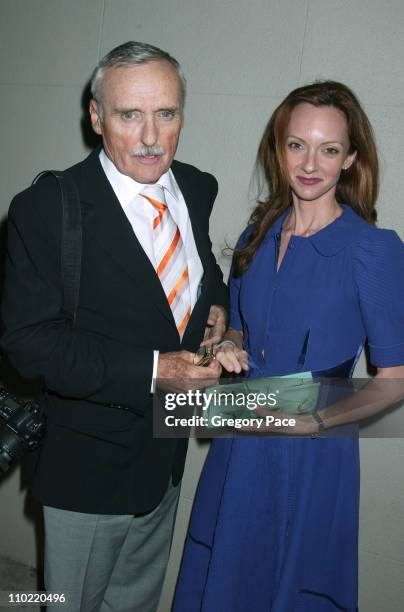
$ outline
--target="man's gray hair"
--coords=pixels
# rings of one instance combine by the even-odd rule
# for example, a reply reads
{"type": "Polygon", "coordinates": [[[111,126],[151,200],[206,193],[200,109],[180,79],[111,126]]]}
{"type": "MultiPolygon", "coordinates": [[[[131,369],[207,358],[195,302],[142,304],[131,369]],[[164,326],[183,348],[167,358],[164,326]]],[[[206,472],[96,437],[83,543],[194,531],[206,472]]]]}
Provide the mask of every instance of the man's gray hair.
{"type": "Polygon", "coordinates": [[[149,44],[133,41],[129,41],[113,49],[102,58],[94,70],[91,79],[91,92],[98,105],[102,117],[103,112],[101,91],[102,85],[102,80],[106,69],[115,66],[134,66],[153,61],[164,60],[171,64],[177,74],[180,84],[182,109],[185,103],[186,85],[186,81],[179,62],[167,52],[159,48],[149,44]]]}

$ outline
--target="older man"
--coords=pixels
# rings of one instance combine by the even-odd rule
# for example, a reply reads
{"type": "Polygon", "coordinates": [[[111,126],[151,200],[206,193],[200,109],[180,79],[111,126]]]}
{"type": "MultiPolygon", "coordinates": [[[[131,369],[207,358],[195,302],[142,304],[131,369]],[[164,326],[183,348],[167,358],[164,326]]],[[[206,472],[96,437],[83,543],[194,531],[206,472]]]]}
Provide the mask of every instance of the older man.
{"type": "Polygon", "coordinates": [[[1,345],[15,366],[25,377],[41,377],[46,391],[43,401],[47,417],[47,432],[36,469],[34,491],[44,506],[45,532],[45,580],[48,591],[63,592],[68,600],[64,608],[74,612],[109,611],[148,612],[156,609],[165,572],[186,451],[186,441],[154,439],[152,433],[152,381],[156,378],[216,378],[220,371],[214,361],[207,369],[193,365],[194,353],[203,339],[206,325],[211,326],[210,342],[219,341],[225,325],[226,289],[212,252],[208,232],[209,217],[218,188],[215,178],[190,166],[173,160],[182,126],[185,84],[178,62],[164,51],[147,44],[127,42],[104,56],[93,73],[90,113],[93,128],[102,138],[103,146],[68,171],[78,187],[82,206],[83,240],[81,283],[76,325],[72,330],[62,313],[62,291],[60,273],[61,209],[54,178],[46,178],[14,198],[9,215],[9,246],[3,312],[5,330],[1,345]]]}

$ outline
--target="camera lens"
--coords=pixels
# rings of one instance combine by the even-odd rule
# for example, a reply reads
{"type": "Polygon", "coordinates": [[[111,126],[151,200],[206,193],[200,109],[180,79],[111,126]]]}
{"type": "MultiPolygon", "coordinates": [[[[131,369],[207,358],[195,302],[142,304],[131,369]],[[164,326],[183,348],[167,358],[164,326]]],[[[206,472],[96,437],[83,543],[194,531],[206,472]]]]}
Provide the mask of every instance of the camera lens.
{"type": "Polygon", "coordinates": [[[24,451],[36,449],[39,445],[44,432],[44,420],[42,415],[39,410],[39,405],[32,401],[23,403],[0,387],[0,472],[7,472],[12,463],[20,458],[24,451]]]}
{"type": "Polygon", "coordinates": [[[0,468],[4,473],[8,470],[13,459],[20,457],[22,450],[20,441],[14,432],[11,431],[6,428],[0,432],[0,468]]]}
{"type": "Polygon", "coordinates": [[[0,451],[0,471],[4,472],[4,473],[8,471],[11,462],[11,458],[6,451],[0,451]]]}

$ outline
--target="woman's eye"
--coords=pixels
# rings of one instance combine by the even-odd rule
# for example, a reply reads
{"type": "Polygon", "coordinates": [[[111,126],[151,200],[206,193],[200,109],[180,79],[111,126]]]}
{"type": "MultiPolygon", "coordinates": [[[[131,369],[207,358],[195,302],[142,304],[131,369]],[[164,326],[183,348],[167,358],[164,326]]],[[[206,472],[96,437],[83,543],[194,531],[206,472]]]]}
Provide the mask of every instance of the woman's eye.
{"type": "Polygon", "coordinates": [[[333,147],[327,147],[325,150],[326,153],[330,155],[337,155],[339,152],[339,150],[333,147]]]}
{"type": "Polygon", "coordinates": [[[300,149],[302,145],[299,143],[295,142],[291,142],[287,144],[288,148],[292,150],[298,150],[300,149]]]}

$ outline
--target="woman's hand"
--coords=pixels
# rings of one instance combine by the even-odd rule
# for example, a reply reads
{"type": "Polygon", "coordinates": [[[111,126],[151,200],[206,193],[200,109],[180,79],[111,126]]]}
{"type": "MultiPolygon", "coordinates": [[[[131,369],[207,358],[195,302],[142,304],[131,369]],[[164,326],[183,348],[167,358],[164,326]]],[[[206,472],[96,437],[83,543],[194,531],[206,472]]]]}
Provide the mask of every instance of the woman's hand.
{"type": "Polygon", "coordinates": [[[248,362],[248,353],[244,350],[237,347],[233,341],[229,340],[224,340],[215,351],[215,358],[227,372],[238,374],[243,371],[247,371],[249,369],[248,362]]]}

